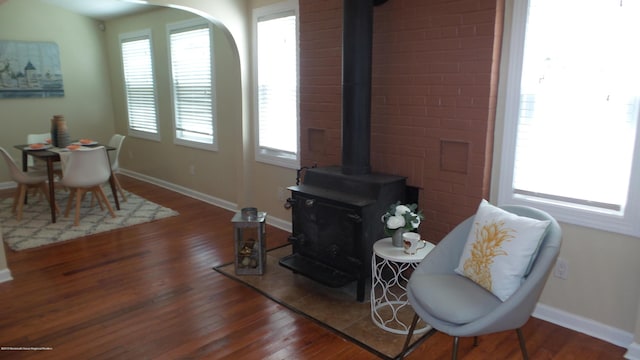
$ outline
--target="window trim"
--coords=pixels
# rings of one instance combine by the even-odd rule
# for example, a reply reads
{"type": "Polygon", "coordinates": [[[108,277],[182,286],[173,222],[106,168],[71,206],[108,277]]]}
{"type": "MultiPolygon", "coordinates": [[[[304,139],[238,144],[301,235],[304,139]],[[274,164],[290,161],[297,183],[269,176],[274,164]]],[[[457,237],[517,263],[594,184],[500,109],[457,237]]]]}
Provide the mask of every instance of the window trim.
{"type": "Polygon", "coordinates": [[[119,41],[120,57],[122,69],[122,73],[123,89],[125,97],[127,117],[127,123],[128,135],[134,137],[150,140],[157,141],[161,140],[160,130],[158,114],[158,100],[157,83],[155,73],[155,68],[153,40],[151,29],[144,29],[136,31],[119,34],[119,41]],[[122,46],[124,42],[133,41],[148,38],[151,57],[150,55],[153,84],[156,132],[155,133],[136,130],[131,127],[129,112],[129,100],[125,75],[125,71],[124,56],[122,52],[122,46]]]}
{"type": "Polygon", "coordinates": [[[192,19],[166,24],[167,51],[170,88],[171,97],[173,142],[174,144],[194,148],[211,151],[218,151],[217,104],[216,81],[215,64],[214,31],[212,23],[203,18],[194,18],[192,19]],[[185,31],[198,29],[205,27],[209,28],[209,35],[211,54],[210,53],[211,89],[211,105],[212,123],[213,139],[211,144],[178,138],[177,133],[175,96],[171,52],[171,32],[176,30],[185,31]]]}
{"type": "Polygon", "coordinates": [[[640,118],[636,130],[636,135],[629,190],[624,211],[609,210],[571,203],[559,200],[546,199],[524,194],[515,194],[513,187],[513,173],[517,132],[517,122],[519,110],[519,103],[524,44],[529,1],[510,1],[513,7],[510,21],[505,21],[503,44],[500,89],[500,96],[498,100],[498,112],[504,111],[502,120],[503,124],[502,134],[497,133],[502,141],[499,163],[500,167],[498,181],[497,201],[499,205],[514,204],[532,206],[548,212],[558,220],[568,223],[632,236],[640,236],[640,204],[640,187],[632,185],[640,183],[640,118]]]}
{"type": "Polygon", "coordinates": [[[253,94],[253,113],[255,161],[297,170],[300,166],[300,79],[299,16],[298,0],[288,0],[279,3],[258,8],[253,9],[252,16],[252,54],[253,94]],[[259,146],[260,124],[259,113],[258,64],[257,51],[258,47],[257,36],[258,21],[263,20],[275,19],[287,14],[293,14],[296,18],[296,37],[297,41],[296,52],[297,59],[296,64],[296,76],[298,80],[296,88],[297,101],[296,108],[296,115],[297,151],[295,154],[282,150],[259,146]]]}

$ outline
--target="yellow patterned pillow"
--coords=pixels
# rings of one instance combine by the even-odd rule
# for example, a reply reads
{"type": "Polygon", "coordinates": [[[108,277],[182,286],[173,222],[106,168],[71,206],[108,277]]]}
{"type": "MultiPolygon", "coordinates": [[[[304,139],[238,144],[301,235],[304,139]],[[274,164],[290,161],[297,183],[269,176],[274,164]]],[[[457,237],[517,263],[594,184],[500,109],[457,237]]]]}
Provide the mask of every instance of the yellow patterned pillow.
{"type": "Polygon", "coordinates": [[[486,200],[482,200],[477,212],[458,266],[454,271],[469,278],[491,292],[503,301],[509,298],[518,288],[533,257],[536,253],[543,236],[550,222],[519,216],[501,209],[490,204],[486,200]]]}

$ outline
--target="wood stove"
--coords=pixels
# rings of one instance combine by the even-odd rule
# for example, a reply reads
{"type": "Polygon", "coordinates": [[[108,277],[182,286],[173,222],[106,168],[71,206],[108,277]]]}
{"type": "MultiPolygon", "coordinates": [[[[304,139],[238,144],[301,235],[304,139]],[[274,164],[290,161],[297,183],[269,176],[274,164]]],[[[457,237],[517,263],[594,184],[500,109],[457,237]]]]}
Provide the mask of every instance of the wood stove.
{"type": "Polygon", "coordinates": [[[373,13],[374,5],[381,5],[386,0],[344,0],[343,27],[342,90],[342,165],[338,166],[306,169],[303,183],[289,188],[293,194],[286,204],[292,208],[292,234],[289,239],[292,245],[292,254],[280,260],[281,265],[324,284],[334,287],[339,287],[357,280],[357,300],[363,302],[367,280],[371,274],[371,259],[374,242],[383,237],[383,225],[380,219],[389,206],[397,201],[406,201],[406,179],[401,176],[371,173],[370,159],[371,68],[373,13]]]}
{"type": "Polygon", "coordinates": [[[390,205],[399,200],[404,200],[406,192],[406,181],[404,177],[382,174],[344,175],[340,167],[309,168],[304,175],[304,184],[289,187],[293,195],[288,201],[292,210],[292,234],[289,238],[292,248],[292,254],[281,259],[280,264],[294,271],[331,287],[341,287],[355,281],[357,285],[356,297],[358,301],[363,301],[367,282],[371,275],[371,260],[373,244],[384,236],[381,218],[390,205]]]}

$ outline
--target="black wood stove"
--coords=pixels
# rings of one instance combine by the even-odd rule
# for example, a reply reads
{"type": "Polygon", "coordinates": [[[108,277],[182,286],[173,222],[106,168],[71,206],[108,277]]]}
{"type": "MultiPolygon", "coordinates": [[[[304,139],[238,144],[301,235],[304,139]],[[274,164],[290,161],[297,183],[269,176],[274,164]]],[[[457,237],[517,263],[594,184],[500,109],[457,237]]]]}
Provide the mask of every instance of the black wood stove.
{"type": "Polygon", "coordinates": [[[407,194],[406,179],[400,176],[371,173],[370,164],[371,53],[373,14],[373,6],[385,2],[377,0],[344,0],[343,37],[342,166],[311,168],[305,171],[302,184],[289,187],[293,195],[286,201],[292,210],[292,234],[289,239],[292,245],[292,254],[281,259],[281,265],[326,285],[334,287],[339,287],[357,281],[357,301],[363,301],[367,282],[371,274],[371,260],[373,244],[384,236],[381,217],[392,203],[406,200],[407,194]]]}
{"type": "Polygon", "coordinates": [[[371,274],[371,260],[373,244],[384,236],[381,217],[391,204],[405,198],[405,178],[397,176],[380,174],[352,175],[344,175],[339,167],[307,169],[304,179],[304,184],[290,187],[293,196],[287,201],[292,205],[292,235],[288,238],[292,245],[292,254],[280,260],[280,264],[294,271],[331,287],[340,287],[357,280],[357,301],[363,301],[367,282],[371,274]]]}

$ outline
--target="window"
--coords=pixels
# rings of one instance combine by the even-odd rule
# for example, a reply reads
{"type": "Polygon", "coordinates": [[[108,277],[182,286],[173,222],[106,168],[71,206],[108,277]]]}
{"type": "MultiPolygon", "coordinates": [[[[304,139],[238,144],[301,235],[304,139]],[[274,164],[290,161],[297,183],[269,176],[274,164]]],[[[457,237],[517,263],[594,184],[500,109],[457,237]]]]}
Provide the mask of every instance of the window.
{"type": "Polygon", "coordinates": [[[292,168],[299,168],[298,146],[299,142],[298,129],[298,50],[297,27],[297,1],[287,1],[283,3],[254,10],[253,16],[254,20],[255,80],[255,104],[257,124],[256,129],[256,160],[292,168]]]}
{"type": "Polygon", "coordinates": [[[121,46],[124,76],[125,90],[127,101],[129,128],[128,134],[134,136],[156,140],[160,139],[158,131],[155,87],[153,67],[153,56],[151,48],[151,34],[148,30],[138,32],[121,34],[119,38],[121,46]]]}
{"type": "Polygon", "coordinates": [[[215,137],[215,106],[214,69],[212,50],[212,32],[210,24],[203,20],[198,19],[167,25],[169,39],[175,134],[175,143],[184,145],[212,150],[217,150],[217,145],[215,137]]]}
{"type": "Polygon", "coordinates": [[[635,45],[640,28],[640,1],[530,0],[514,2],[510,50],[507,56],[508,70],[505,97],[505,122],[501,168],[499,203],[522,203],[546,210],[562,221],[635,236],[640,235],[640,192],[637,185],[640,181],[640,159],[638,153],[638,123],[640,103],[640,49],[635,45]],[[599,26],[592,25],[595,18],[599,26]]]}

